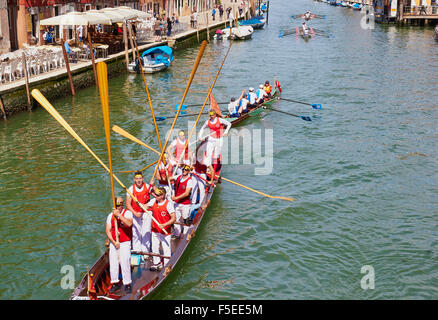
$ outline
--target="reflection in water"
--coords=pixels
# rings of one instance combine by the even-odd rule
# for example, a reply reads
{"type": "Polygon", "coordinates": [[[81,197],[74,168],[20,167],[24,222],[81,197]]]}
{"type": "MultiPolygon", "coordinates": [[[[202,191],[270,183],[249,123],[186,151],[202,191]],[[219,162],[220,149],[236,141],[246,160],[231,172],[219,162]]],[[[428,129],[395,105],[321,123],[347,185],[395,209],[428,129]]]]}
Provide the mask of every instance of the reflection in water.
{"type": "MultiPolygon", "coordinates": [[[[286,25],[295,27],[288,17],[295,12],[303,12],[309,5],[284,0],[271,5],[269,25],[253,34],[253,40],[234,43],[213,91],[216,101],[224,101],[275,76],[281,82],[284,98],[323,104],[322,111],[280,100],[274,108],[297,114],[311,116],[313,121],[308,122],[269,111],[245,124],[245,130],[273,128],[274,172],[265,176],[255,176],[253,165],[226,165],[222,172],[224,176],[267,193],[298,198],[295,204],[261,197],[225,182],[218,187],[204,221],[187,253],[157,297],[165,299],[305,299],[434,298],[436,290],[431,284],[436,279],[438,227],[436,223],[437,193],[437,86],[438,48],[430,29],[379,25],[372,31],[360,28],[360,13],[315,2],[310,9],[328,17],[324,20],[311,21],[314,28],[324,29],[335,35],[334,39],[320,37],[306,43],[291,37],[277,38],[278,30],[286,25]],[[375,291],[360,289],[361,267],[367,264],[374,266],[378,280],[375,291]],[[274,270],[268,279],[265,270],[274,270]]],[[[70,291],[60,289],[60,268],[64,265],[74,265],[76,281],[104,250],[104,224],[111,205],[108,173],[43,109],[39,108],[30,113],[20,114],[0,123],[0,229],[2,260],[2,298],[43,299],[69,298],[70,291]]],[[[111,125],[118,125],[154,148],[159,149],[141,74],[122,74],[109,80],[111,125]]],[[[94,86],[51,103],[104,163],[107,157],[99,94],[94,86]]],[[[176,51],[173,66],[163,73],[145,76],[156,116],[173,116],[175,104],[181,101],[198,48],[176,51]]],[[[207,47],[185,102],[189,105],[202,103],[228,48],[229,42],[211,42],[207,47]]],[[[139,169],[156,160],[156,154],[112,132],[111,141],[114,171],[139,169]]],[[[162,142],[173,121],[169,119],[158,123],[162,142]]],[[[177,127],[186,129],[194,119],[185,118],[177,121],[177,127]]],[[[116,173],[127,186],[132,182],[132,174],[116,173]]],[[[116,184],[116,194],[124,196],[125,192],[116,184]]],[[[196,112],[200,107],[189,107],[187,113],[196,112]]]]}

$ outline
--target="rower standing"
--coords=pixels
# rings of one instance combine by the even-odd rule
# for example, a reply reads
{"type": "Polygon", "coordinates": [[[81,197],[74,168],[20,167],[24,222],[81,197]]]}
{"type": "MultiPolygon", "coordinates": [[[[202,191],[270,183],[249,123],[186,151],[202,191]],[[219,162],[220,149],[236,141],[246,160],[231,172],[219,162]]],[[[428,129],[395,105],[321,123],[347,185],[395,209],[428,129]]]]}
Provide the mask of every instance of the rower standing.
{"type": "Polygon", "coordinates": [[[132,247],[133,251],[144,252],[149,252],[151,240],[151,216],[145,212],[135,200],[131,198],[130,193],[144,206],[149,202],[152,189],[150,185],[144,183],[144,178],[141,170],[134,173],[134,184],[129,187],[126,197],[126,207],[133,215],[133,224],[132,247]]]}
{"type": "Polygon", "coordinates": [[[192,154],[191,150],[189,146],[185,147],[186,143],[185,131],[181,130],[180,130],[178,134],[178,137],[168,146],[167,150],[166,150],[171,160],[177,163],[177,165],[187,164],[190,165],[190,159],[192,158],[192,154]]]}
{"type": "MultiPolygon", "coordinates": [[[[195,182],[191,178],[190,173],[191,169],[189,165],[184,164],[182,167],[183,171],[181,175],[174,177],[174,186],[175,194],[170,198],[175,202],[176,221],[186,224],[187,220],[190,216],[191,200],[191,193],[195,182]]],[[[187,227],[175,226],[174,229],[174,236],[178,239],[181,235],[181,233],[185,233],[187,227]]]]}
{"type": "MultiPolygon", "coordinates": [[[[160,256],[160,246],[162,247],[163,255],[169,257],[171,256],[171,229],[176,219],[174,207],[173,203],[169,199],[165,199],[166,191],[163,187],[155,188],[154,194],[156,194],[155,199],[152,199],[148,204],[148,209],[152,211],[152,215],[158,224],[154,221],[152,223],[152,253],[160,256]],[[162,229],[166,230],[167,234],[162,230],[162,229]]],[[[163,264],[161,264],[161,258],[158,256],[153,256],[153,264],[150,268],[151,271],[159,271],[163,268],[163,264]]],[[[169,259],[164,257],[164,267],[168,263],[169,259]]]]}
{"type": "Polygon", "coordinates": [[[106,225],[106,234],[110,242],[109,245],[109,258],[111,285],[109,293],[114,293],[121,289],[121,285],[119,283],[119,264],[122,275],[122,281],[124,285],[125,293],[131,293],[132,291],[131,285],[132,281],[131,276],[131,267],[130,263],[131,257],[131,244],[132,236],[133,214],[128,210],[123,208],[123,200],[121,197],[117,197],[115,202],[117,207],[108,215],[106,225]],[[117,240],[116,231],[118,234],[118,243],[117,240]],[[115,220],[117,222],[117,232],[115,220]]]}
{"type": "MultiPolygon", "coordinates": [[[[170,197],[171,195],[171,187],[169,186],[172,182],[173,176],[173,171],[174,165],[170,160],[167,154],[165,154],[163,159],[160,163],[156,174],[156,178],[158,181],[158,187],[163,187],[166,191],[166,197],[170,197]]],[[[151,185],[154,186],[153,182],[151,185]]]]}
{"type": "Polygon", "coordinates": [[[214,159],[218,158],[221,154],[221,150],[223,143],[223,136],[226,136],[231,127],[231,123],[223,118],[217,116],[216,112],[212,109],[209,113],[210,117],[204,124],[201,128],[199,134],[200,139],[207,139],[206,154],[207,159],[214,159]],[[208,138],[204,135],[204,131],[209,127],[209,133],[208,138]],[[227,127],[224,132],[223,126],[227,127]]]}

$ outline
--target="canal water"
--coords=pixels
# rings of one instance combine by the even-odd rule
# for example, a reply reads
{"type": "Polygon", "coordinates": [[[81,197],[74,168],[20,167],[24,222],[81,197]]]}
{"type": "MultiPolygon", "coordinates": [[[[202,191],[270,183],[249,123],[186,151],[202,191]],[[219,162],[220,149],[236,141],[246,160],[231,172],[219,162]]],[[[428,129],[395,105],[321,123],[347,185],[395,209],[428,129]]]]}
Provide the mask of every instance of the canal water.
{"type": "MultiPolygon", "coordinates": [[[[306,0],[290,1],[271,1],[268,27],[254,33],[252,40],[234,43],[213,92],[218,102],[226,101],[232,96],[238,96],[243,88],[256,87],[266,80],[279,79],[283,97],[323,105],[322,111],[282,100],[273,105],[276,109],[313,118],[311,123],[272,110],[233,131],[231,137],[245,134],[254,147],[248,159],[241,155],[223,167],[223,176],[269,194],[297,198],[294,203],[264,197],[225,182],[218,186],[208,211],[189,249],[156,298],[163,299],[438,299],[438,188],[437,184],[438,44],[434,41],[432,28],[377,25],[371,30],[360,27],[363,16],[359,12],[306,0]],[[334,38],[316,37],[308,42],[291,35],[278,39],[279,29],[293,29],[302,21],[289,18],[307,10],[327,16],[325,20],[311,20],[308,25],[333,33],[334,38]]],[[[73,267],[76,282],[104,251],[105,222],[111,203],[108,173],[41,107],[30,113],[22,113],[0,123],[0,299],[67,299],[73,291],[60,285],[67,269],[73,267]]],[[[111,123],[120,126],[146,143],[158,148],[141,75],[122,74],[109,80],[111,123]]],[[[99,96],[96,88],[92,87],[51,103],[89,146],[107,163],[107,157],[99,96]]],[[[176,54],[172,67],[166,72],[146,77],[157,116],[172,115],[175,103],[180,101],[198,50],[197,46],[176,54]]],[[[229,44],[211,42],[207,48],[186,100],[187,104],[202,103],[229,44]]],[[[116,172],[141,168],[157,159],[155,154],[112,132],[113,165],[116,172]]],[[[158,123],[162,140],[171,124],[171,120],[158,123]]],[[[116,173],[128,186],[133,174],[116,173]]],[[[187,129],[189,117],[177,121],[178,128],[187,129]]],[[[200,107],[189,107],[188,112],[196,112],[200,107]]],[[[116,185],[117,194],[123,195],[122,189],[116,185]]]]}

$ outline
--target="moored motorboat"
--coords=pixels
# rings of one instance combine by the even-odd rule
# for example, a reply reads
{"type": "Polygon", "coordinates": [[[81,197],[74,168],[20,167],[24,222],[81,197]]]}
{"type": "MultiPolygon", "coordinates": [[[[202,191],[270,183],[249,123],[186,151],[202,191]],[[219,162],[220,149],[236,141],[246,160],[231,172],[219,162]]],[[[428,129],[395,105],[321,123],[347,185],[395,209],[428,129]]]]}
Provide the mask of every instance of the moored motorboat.
{"type": "Polygon", "coordinates": [[[165,70],[170,66],[173,60],[173,50],[168,46],[158,46],[149,49],[143,52],[142,56],[129,64],[128,67],[129,72],[134,73],[140,73],[142,69],[144,73],[150,74],[165,70]],[[140,66],[140,62],[142,62],[142,68],[140,66]]]}
{"type": "Polygon", "coordinates": [[[261,29],[265,25],[266,19],[262,16],[257,16],[259,17],[251,18],[253,19],[239,21],[239,25],[244,26],[250,26],[254,29],[261,29]]]}
{"type": "Polygon", "coordinates": [[[216,40],[224,40],[228,39],[233,40],[246,40],[251,39],[252,35],[254,31],[253,27],[249,26],[237,26],[239,27],[234,27],[230,29],[229,27],[216,32],[214,36],[215,41],[216,40]]]}

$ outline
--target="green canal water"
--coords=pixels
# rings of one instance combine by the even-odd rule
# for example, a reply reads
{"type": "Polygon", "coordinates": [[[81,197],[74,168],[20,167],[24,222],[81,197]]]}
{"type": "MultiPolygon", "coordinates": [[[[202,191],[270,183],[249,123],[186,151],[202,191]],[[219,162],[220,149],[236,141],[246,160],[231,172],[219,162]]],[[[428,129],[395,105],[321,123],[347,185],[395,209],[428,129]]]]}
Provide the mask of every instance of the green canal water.
{"type": "MultiPolygon", "coordinates": [[[[304,0],[292,1],[271,1],[268,27],[254,33],[252,40],[234,43],[213,92],[218,102],[240,95],[241,90],[277,78],[281,83],[284,98],[323,104],[323,110],[279,100],[273,107],[284,111],[312,117],[312,123],[271,110],[237,128],[233,135],[246,131],[255,142],[257,132],[262,135],[261,151],[253,151],[252,158],[242,158],[223,166],[224,176],[269,194],[296,197],[295,203],[265,198],[225,182],[218,186],[203,222],[187,252],[156,297],[162,299],[438,299],[438,188],[437,183],[438,43],[434,41],[432,28],[403,28],[377,24],[373,30],[361,29],[361,13],[304,0]],[[331,32],[335,38],[317,37],[306,42],[292,35],[279,39],[278,32],[282,27],[293,28],[301,22],[288,17],[308,10],[328,16],[325,20],[309,21],[308,25],[331,32]],[[271,145],[273,154],[272,172],[255,174],[263,165],[256,156],[267,155],[271,145]],[[374,288],[363,289],[364,279],[372,276],[370,266],[374,272],[374,288]]],[[[22,113],[0,123],[0,299],[67,299],[73,290],[61,288],[62,266],[73,266],[77,284],[83,274],[104,251],[104,225],[111,203],[108,173],[41,107],[30,113],[22,113]]],[[[158,148],[141,75],[122,74],[109,80],[111,123],[118,125],[148,144],[158,148]]],[[[52,103],[89,146],[106,162],[107,158],[100,102],[96,88],[92,87],[52,103]]],[[[172,67],[166,72],[147,77],[156,115],[171,115],[175,104],[180,101],[198,48],[177,52],[172,67]]],[[[202,102],[229,44],[210,42],[186,100],[193,104],[202,102]]],[[[112,152],[115,171],[131,170],[143,167],[157,158],[153,153],[112,132],[112,152]]],[[[167,120],[158,124],[163,138],[172,122],[167,120]]],[[[132,175],[117,173],[128,186],[132,180],[132,175]]],[[[178,128],[188,128],[187,117],[178,121],[178,128]]],[[[124,194],[117,185],[116,194],[124,194]]]]}

